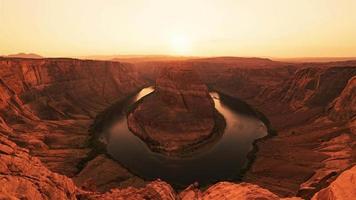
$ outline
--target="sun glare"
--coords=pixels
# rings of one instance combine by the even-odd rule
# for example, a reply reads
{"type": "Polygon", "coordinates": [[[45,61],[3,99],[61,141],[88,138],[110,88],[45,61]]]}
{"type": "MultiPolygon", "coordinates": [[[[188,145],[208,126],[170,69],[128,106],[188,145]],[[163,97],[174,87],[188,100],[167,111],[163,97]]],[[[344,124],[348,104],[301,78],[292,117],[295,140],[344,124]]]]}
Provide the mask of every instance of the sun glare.
{"type": "Polygon", "coordinates": [[[192,48],[191,45],[191,41],[187,36],[183,35],[176,35],[172,37],[170,43],[171,43],[171,47],[174,54],[183,55],[185,55],[191,53],[192,48]]]}
{"type": "Polygon", "coordinates": [[[46,0],[0,0],[0,55],[13,54],[19,52],[30,52],[52,57],[62,57],[71,56],[124,54],[129,55],[163,55],[167,54],[188,56],[225,56],[270,57],[354,57],[356,50],[356,11],[356,0],[296,0],[292,1],[280,0],[263,1],[259,0],[244,1],[240,0],[118,0],[75,0],[50,1],[46,0]]]}

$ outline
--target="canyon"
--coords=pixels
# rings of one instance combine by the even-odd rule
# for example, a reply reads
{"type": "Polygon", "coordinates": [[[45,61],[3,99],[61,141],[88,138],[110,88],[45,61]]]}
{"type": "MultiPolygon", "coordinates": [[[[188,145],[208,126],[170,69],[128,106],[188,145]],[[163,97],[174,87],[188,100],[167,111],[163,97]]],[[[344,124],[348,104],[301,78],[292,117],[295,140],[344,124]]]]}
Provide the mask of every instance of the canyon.
{"type": "MultiPolygon", "coordinates": [[[[213,58],[192,59],[181,61],[146,61],[130,63],[59,58],[34,59],[14,58],[0,58],[0,186],[0,199],[9,199],[194,199],[351,199],[355,197],[356,127],[356,109],[355,92],[356,80],[356,61],[347,61],[320,63],[287,63],[257,58],[243,58],[221,57],[213,58]],[[164,134],[170,131],[172,124],[162,128],[164,118],[156,118],[151,108],[160,113],[171,111],[175,120],[177,112],[182,110],[182,118],[192,120],[192,132],[199,131],[188,142],[181,140],[167,144],[157,136],[153,140],[159,140],[159,148],[165,152],[177,150],[183,144],[189,144],[209,135],[214,126],[214,108],[210,99],[205,97],[209,89],[239,100],[251,106],[267,126],[269,135],[254,142],[253,161],[239,183],[223,181],[201,189],[198,183],[192,183],[183,190],[175,191],[170,184],[160,180],[146,180],[136,175],[109,156],[95,134],[104,126],[100,124],[106,121],[108,111],[113,110],[130,96],[141,89],[155,83],[158,85],[158,93],[147,96],[148,100],[132,110],[128,117],[129,128],[141,138],[145,138],[140,131],[135,131],[133,117],[145,126],[145,130],[153,130],[147,136],[157,132],[164,134]],[[170,73],[175,70],[183,75],[187,71],[193,71],[198,75],[200,80],[193,78],[184,79],[183,85],[174,85],[178,90],[171,90],[172,84],[171,80],[175,78],[181,80],[187,75],[170,77],[170,73]],[[188,117],[184,106],[196,109],[199,116],[203,116],[203,123],[188,117]],[[164,111],[157,105],[162,97],[165,102],[173,103],[164,111]],[[172,102],[169,97],[178,100],[188,96],[188,103],[172,102]],[[144,124],[147,120],[154,123],[144,124]],[[191,93],[200,95],[192,97],[191,93]],[[195,97],[200,103],[196,104],[195,97]]],[[[184,121],[173,121],[179,127],[184,125],[184,121]]],[[[155,145],[147,145],[155,149],[155,145]]]]}

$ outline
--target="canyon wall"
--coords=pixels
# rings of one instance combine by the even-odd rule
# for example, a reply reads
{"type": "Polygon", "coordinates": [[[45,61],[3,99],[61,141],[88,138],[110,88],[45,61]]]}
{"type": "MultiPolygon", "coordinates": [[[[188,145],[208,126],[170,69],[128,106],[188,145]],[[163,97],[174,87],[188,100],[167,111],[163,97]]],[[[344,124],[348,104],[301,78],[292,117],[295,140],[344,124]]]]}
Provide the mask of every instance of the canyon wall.
{"type": "MultiPolygon", "coordinates": [[[[282,196],[292,196],[297,195],[308,199],[315,192],[328,185],[340,173],[356,163],[355,151],[356,145],[354,126],[356,113],[354,107],[356,65],[348,66],[341,62],[339,66],[305,66],[297,66],[293,69],[294,73],[275,81],[251,81],[254,87],[250,88],[250,80],[259,79],[259,73],[255,73],[251,70],[242,69],[245,78],[240,78],[240,87],[224,85],[222,81],[212,86],[217,90],[245,101],[264,114],[269,120],[272,129],[277,130],[277,136],[257,142],[258,150],[255,161],[243,179],[266,188],[282,196]]],[[[241,76],[242,71],[235,75],[228,74],[237,79],[241,76]]],[[[268,72],[273,73],[274,68],[268,72]]]]}
{"type": "MultiPolygon", "coordinates": [[[[321,63],[311,63],[293,64],[276,62],[272,64],[268,61],[258,60],[259,64],[251,68],[248,64],[234,63],[227,64],[219,59],[209,63],[192,61],[169,63],[144,64],[145,67],[151,66],[155,73],[166,66],[182,68],[195,68],[204,81],[213,89],[230,96],[243,100],[262,113],[268,119],[270,128],[277,132],[276,136],[260,140],[256,144],[258,150],[253,164],[246,174],[243,180],[262,186],[281,196],[293,196],[297,195],[307,199],[311,198],[313,194],[330,183],[343,171],[356,163],[355,113],[355,91],[356,61],[321,63]]],[[[152,74],[143,74],[149,77],[152,74]]]]}
{"type": "Polygon", "coordinates": [[[15,109],[8,109],[8,106],[16,107],[20,114],[12,113],[5,117],[9,123],[14,123],[24,117],[30,118],[26,112],[30,109],[33,115],[43,120],[51,120],[77,118],[93,118],[97,113],[108,105],[134,91],[143,84],[143,80],[139,78],[137,72],[133,71],[131,64],[123,64],[115,62],[91,61],[68,59],[10,59],[2,58],[0,62],[1,69],[0,73],[2,94],[7,93],[1,99],[5,102],[3,109],[5,113],[15,109]],[[9,119],[12,117],[17,119],[9,119]]]}
{"type": "MultiPolygon", "coordinates": [[[[114,103],[137,91],[147,83],[132,69],[132,65],[113,62],[67,59],[20,59],[0,58],[0,122],[1,132],[18,145],[29,150],[30,154],[38,158],[51,170],[71,177],[77,174],[85,164],[82,160],[86,160],[92,150],[90,143],[91,136],[88,131],[96,115],[114,103]]],[[[114,165],[114,169],[123,167],[114,165]]]]}
{"type": "Polygon", "coordinates": [[[146,64],[149,68],[142,70],[140,64],[135,65],[112,62],[66,59],[28,59],[0,58],[0,186],[0,198],[57,199],[212,199],[220,198],[239,199],[278,199],[297,195],[306,199],[347,199],[354,196],[355,183],[352,178],[355,170],[356,146],[355,89],[356,62],[343,62],[319,64],[290,64],[260,60],[256,66],[251,60],[245,60],[246,64],[228,59],[224,61],[208,60],[167,63],[154,63],[146,64]],[[88,131],[95,117],[99,113],[109,106],[135,92],[147,84],[146,78],[153,80],[162,66],[195,68],[202,79],[208,86],[227,95],[241,99],[263,113],[269,120],[271,128],[277,131],[277,136],[262,139],[255,143],[258,148],[255,161],[242,180],[249,183],[236,184],[224,182],[218,183],[203,191],[192,185],[182,192],[177,194],[166,182],[158,181],[147,183],[131,174],[124,168],[104,155],[99,155],[90,160],[87,160],[93,149],[90,145],[91,136],[88,131]],[[135,186],[138,180],[143,187],[127,187],[135,186]],[[117,188],[105,193],[99,192],[117,188]]]}

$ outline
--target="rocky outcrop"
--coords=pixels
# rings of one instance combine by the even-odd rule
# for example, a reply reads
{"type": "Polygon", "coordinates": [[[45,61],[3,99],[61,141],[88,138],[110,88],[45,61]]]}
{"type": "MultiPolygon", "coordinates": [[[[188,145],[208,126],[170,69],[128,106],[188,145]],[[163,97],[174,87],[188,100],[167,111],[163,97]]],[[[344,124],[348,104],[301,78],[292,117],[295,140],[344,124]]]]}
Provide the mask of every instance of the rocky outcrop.
{"type": "Polygon", "coordinates": [[[186,148],[202,143],[214,134],[217,134],[215,129],[218,115],[214,107],[214,103],[209,94],[207,86],[203,84],[193,70],[185,69],[175,69],[164,70],[161,75],[157,80],[155,90],[152,94],[144,98],[128,116],[128,124],[130,129],[138,136],[149,144],[150,148],[156,151],[172,155],[181,153],[186,148]]]}
{"type": "Polygon", "coordinates": [[[325,188],[318,192],[313,196],[312,200],[338,200],[355,199],[356,195],[356,166],[354,166],[354,167],[344,172],[333,182],[326,188],[325,188]]]}
{"type": "Polygon", "coordinates": [[[27,150],[19,147],[5,136],[0,133],[0,199],[67,199],[76,199],[76,194],[79,192],[72,180],[65,176],[54,173],[49,170],[42,164],[40,160],[29,155],[27,150]]]}
{"type": "Polygon", "coordinates": [[[146,82],[133,70],[131,65],[114,62],[106,62],[70,59],[31,59],[9,58],[0,58],[0,132],[4,132],[10,140],[27,149],[31,155],[38,158],[51,170],[69,176],[73,176],[77,174],[87,159],[91,152],[89,128],[97,114],[115,102],[125,98],[142,87],[146,82]]]}
{"type": "Polygon", "coordinates": [[[85,194],[81,196],[81,198],[91,200],[101,199],[104,200],[144,200],[148,199],[163,200],[176,200],[177,196],[175,192],[170,185],[162,181],[158,180],[156,181],[151,182],[144,187],[140,188],[128,187],[124,189],[114,189],[106,193],[102,194],[85,194]]]}
{"type": "Polygon", "coordinates": [[[220,182],[210,187],[205,191],[201,191],[193,186],[188,187],[188,188],[179,194],[180,198],[183,200],[203,199],[205,200],[224,199],[257,199],[276,200],[280,199],[274,194],[269,191],[254,185],[246,183],[236,184],[228,182],[220,182]]]}
{"type": "Polygon", "coordinates": [[[332,104],[330,109],[329,110],[329,117],[335,120],[341,121],[344,120],[348,120],[356,116],[356,76],[353,76],[348,82],[347,84],[340,95],[336,98],[332,104]]]}
{"type": "Polygon", "coordinates": [[[102,192],[110,190],[112,188],[138,187],[145,185],[145,181],[140,178],[131,174],[128,170],[121,166],[117,164],[117,162],[112,160],[105,155],[99,155],[87,163],[85,167],[82,169],[80,173],[76,175],[73,179],[77,186],[87,190],[93,191],[97,191],[102,192]]]}
{"type": "Polygon", "coordinates": [[[214,185],[208,188],[204,191],[199,190],[198,188],[193,185],[188,187],[183,192],[177,193],[166,183],[162,181],[158,180],[150,183],[142,188],[134,188],[130,187],[125,189],[115,189],[103,194],[85,194],[80,197],[87,199],[95,199],[112,200],[116,199],[129,200],[142,200],[146,199],[169,200],[214,200],[218,199],[241,200],[257,200],[261,199],[266,200],[303,200],[297,197],[287,198],[280,198],[276,195],[267,190],[251,184],[245,183],[237,184],[229,182],[221,182],[214,185]]]}

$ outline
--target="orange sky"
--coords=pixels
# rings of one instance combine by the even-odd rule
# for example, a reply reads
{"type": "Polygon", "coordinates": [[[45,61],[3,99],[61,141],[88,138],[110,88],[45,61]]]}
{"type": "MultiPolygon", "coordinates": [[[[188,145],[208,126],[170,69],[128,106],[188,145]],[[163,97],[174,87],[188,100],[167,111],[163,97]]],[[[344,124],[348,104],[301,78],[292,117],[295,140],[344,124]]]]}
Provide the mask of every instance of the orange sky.
{"type": "Polygon", "coordinates": [[[347,57],[356,56],[356,0],[181,0],[31,0],[0,0],[0,54],[9,54],[21,52],[32,52],[47,56],[76,56],[110,54],[172,54],[202,56],[258,56],[281,57],[332,57],[343,56],[347,57]]]}

